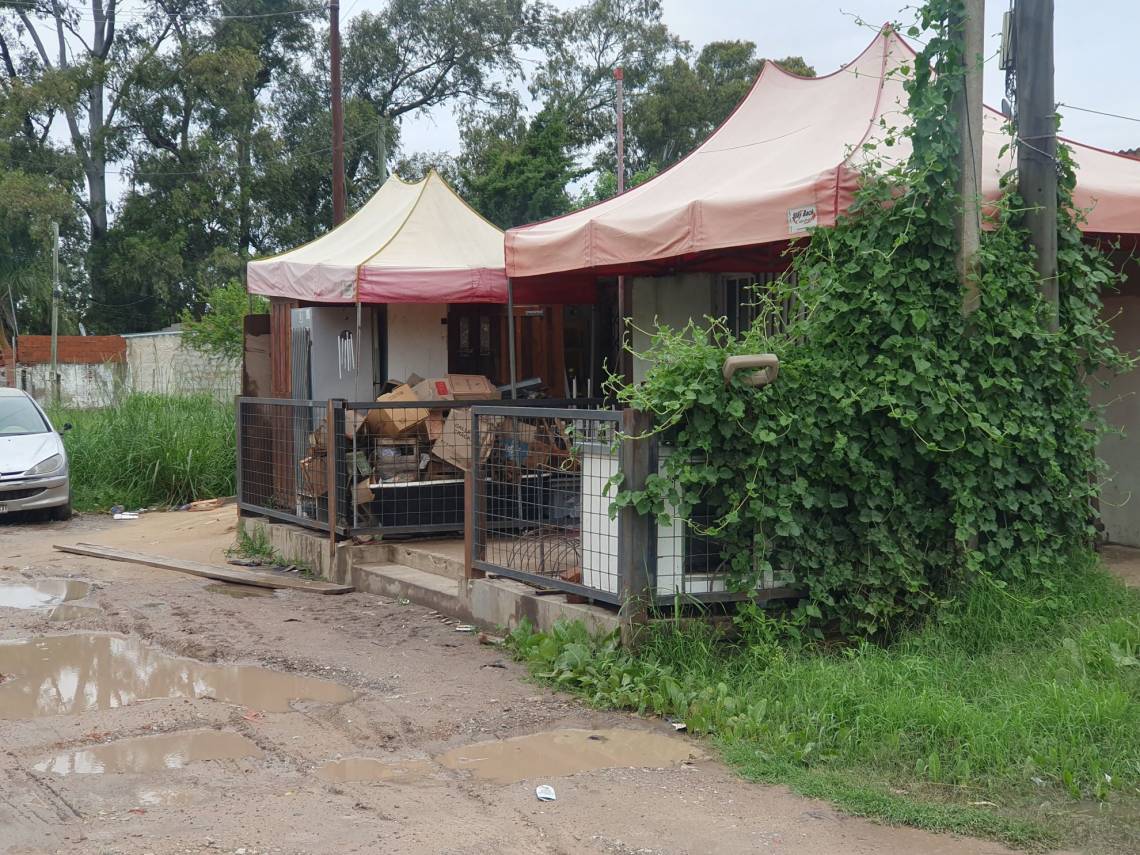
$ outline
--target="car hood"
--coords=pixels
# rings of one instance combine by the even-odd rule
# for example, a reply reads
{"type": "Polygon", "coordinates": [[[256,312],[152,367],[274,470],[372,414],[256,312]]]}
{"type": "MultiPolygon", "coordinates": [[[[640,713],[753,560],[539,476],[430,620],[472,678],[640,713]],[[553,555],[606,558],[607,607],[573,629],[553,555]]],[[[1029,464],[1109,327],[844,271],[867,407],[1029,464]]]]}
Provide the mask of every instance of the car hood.
{"type": "Polygon", "coordinates": [[[21,474],[52,454],[63,453],[63,446],[58,434],[51,432],[43,433],[0,436],[0,475],[21,474]]]}

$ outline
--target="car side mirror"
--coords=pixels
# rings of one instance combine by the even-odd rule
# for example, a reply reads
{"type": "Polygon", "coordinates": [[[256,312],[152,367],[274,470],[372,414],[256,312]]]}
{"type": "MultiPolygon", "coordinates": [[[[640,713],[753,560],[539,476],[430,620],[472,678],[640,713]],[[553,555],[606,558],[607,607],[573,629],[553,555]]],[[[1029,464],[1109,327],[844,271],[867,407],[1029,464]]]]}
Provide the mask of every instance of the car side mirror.
{"type": "Polygon", "coordinates": [[[66,432],[72,430],[73,426],[70,422],[65,422],[61,428],[60,433],[66,432]]]}

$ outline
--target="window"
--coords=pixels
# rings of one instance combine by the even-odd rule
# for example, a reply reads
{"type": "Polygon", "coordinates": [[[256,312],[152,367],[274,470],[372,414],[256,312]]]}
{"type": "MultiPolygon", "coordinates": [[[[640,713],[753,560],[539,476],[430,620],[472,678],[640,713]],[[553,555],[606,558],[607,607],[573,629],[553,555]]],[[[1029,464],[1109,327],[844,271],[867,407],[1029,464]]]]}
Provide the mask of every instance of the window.
{"type": "MultiPolygon", "coordinates": [[[[736,336],[750,329],[756,322],[763,322],[766,335],[773,335],[786,329],[795,318],[802,308],[791,294],[780,299],[775,290],[782,274],[773,272],[754,274],[727,274],[722,277],[722,304],[728,327],[736,336]]],[[[793,285],[795,284],[794,274],[788,274],[793,285]]]]}
{"type": "Polygon", "coordinates": [[[22,395],[0,396],[0,435],[14,435],[48,433],[48,426],[34,403],[28,398],[22,395]]]}

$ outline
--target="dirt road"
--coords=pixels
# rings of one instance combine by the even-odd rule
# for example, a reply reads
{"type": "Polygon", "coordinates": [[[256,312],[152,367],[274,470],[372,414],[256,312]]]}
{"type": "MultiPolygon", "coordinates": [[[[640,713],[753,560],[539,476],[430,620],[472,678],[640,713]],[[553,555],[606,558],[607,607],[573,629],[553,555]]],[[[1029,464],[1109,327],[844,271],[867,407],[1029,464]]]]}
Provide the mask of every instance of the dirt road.
{"type": "Polygon", "coordinates": [[[51,543],[83,540],[218,563],[233,538],[234,511],[156,514],[131,523],[84,517],[67,524],[0,525],[0,597],[30,608],[0,608],[0,850],[12,853],[697,853],[1000,853],[996,844],[875,825],[790,793],[741,781],[707,755],[709,749],[658,722],[592,711],[526,681],[521,667],[424,609],[363,594],[332,596],[280,592],[259,596],[175,573],[53,552],[51,543]],[[558,800],[539,801],[534,789],[551,784],[558,800]],[[90,583],[90,590],[45,581],[66,577],[90,583]]]}

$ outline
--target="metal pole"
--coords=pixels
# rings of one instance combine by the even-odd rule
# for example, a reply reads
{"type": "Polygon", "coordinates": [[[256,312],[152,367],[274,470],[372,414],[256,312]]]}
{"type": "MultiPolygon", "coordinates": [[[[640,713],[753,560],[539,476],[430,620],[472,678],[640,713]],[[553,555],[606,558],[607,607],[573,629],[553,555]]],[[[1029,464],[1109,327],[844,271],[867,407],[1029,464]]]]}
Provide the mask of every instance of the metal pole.
{"type": "Polygon", "coordinates": [[[507,281],[508,332],[509,380],[512,400],[517,399],[516,353],[515,332],[514,304],[513,281],[508,276],[507,281]]]}
{"type": "Polygon", "coordinates": [[[330,52],[331,74],[332,148],[332,164],[333,226],[339,225],[345,219],[345,186],[343,141],[344,137],[341,68],[341,52],[339,28],[339,0],[330,0],[330,52]]]}
{"type": "Polygon", "coordinates": [[[52,401],[55,406],[60,405],[60,380],[58,364],[58,326],[60,289],[59,282],[59,227],[57,222],[53,222],[53,273],[51,327],[51,367],[52,401]]]}
{"type": "MultiPolygon", "coordinates": [[[[618,325],[618,352],[617,356],[618,372],[627,383],[632,381],[632,367],[630,355],[626,350],[626,322],[632,311],[632,295],[624,277],[619,275],[617,281],[618,325]]],[[[616,176],[618,196],[625,192],[624,144],[624,124],[623,69],[619,67],[614,69],[614,76],[616,83],[616,176]]]]}
{"type": "Polygon", "coordinates": [[[1017,0],[1014,7],[1014,60],[1016,80],[1016,110],[1018,175],[1019,191],[1027,209],[1026,220],[1031,244],[1036,251],[1036,268],[1043,296],[1049,307],[1048,328],[1055,331],[1058,325],[1057,222],[1056,106],[1054,92],[1054,41],[1053,36],[1054,0],[1017,0]]]}
{"type": "Polygon", "coordinates": [[[983,103],[982,99],[984,52],[984,0],[965,0],[963,20],[955,22],[962,47],[963,78],[962,87],[954,105],[959,127],[958,178],[958,193],[961,206],[955,224],[958,240],[956,263],[962,294],[962,313],[968,315],[977,309],[979,302],[977,283],[977,257],[980,247],[981,221],[981,188],[983,103]]]}

